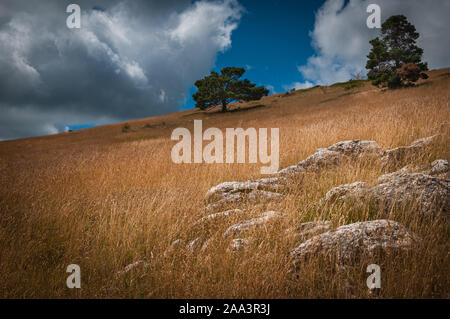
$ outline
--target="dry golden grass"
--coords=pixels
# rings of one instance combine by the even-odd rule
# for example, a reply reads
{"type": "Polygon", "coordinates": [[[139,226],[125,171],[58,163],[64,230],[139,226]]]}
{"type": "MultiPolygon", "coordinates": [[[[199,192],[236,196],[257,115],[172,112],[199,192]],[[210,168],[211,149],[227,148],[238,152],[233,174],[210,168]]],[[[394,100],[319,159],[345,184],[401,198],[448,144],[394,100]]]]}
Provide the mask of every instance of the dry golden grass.
{"type": "MultiPolygon", "coordinates": [[[[332,265],[318,259],[304,266],[295,277],[289,273],[290,262],[288,256],[293,244],[284,234],[286,229],[302,222],[327,217],[337,225],[357,221],[347,208],[324,213],[317,208],[320,198],[333,186],[358,180],[372,182],[384,172],[378,163],[368,163],[308,175],[300,182],[293,184],[287,198],[280,203],[271,203],[264,208],[285,212],[288,216],[255,235],[258,243],[239,255],[227,253],[229,242],[222,238],[223,231],[229,224],[222,223],[210,228],[196,230],[189,226],[203,215],[204,195],[209,188],[223,181],[246,180],[259,177],[259,165],[241,164],[193,164],[175,165],[170,158],[170,151],[175,142],[170,140],[170,133],[176,126],[192,129],[193,119],[203,119],[203,127],[280,127],[280,168],[299,162],[320,147],[326,147],[342,140],[359,138],[377,141],[385,149],[409,144],[415,139],[435,134],[441,122],[450,122],[449,76],[438,76],[449,70],[431,71],[431,78],[419,87],[392,91],[380,91],[369,85],[347,91],[341,87],[317,88],[283,97],[271,96],[257,102],[238,104],[242,108],[263,105],[249,110],[224,114],[209,112],[188,111],[130,122],[132,132],[122,133],[120,124],[51,136],[0,143],[0,297],[9,298],[37,297],[94,298],[128,297],[137,298],[237,298],[368,297],[366,265],[379,261],[364,257],[344,273],[332,265]],[[190,239],[199,233],[209,233],[213,238],[210,249],[204,253],[194,254],[178,251],[164,256],[166,250],[176,238],[190,239]],[[65,282],[68,275],[65,271],[68,264],[79,264],[81,268],[82,289],[68,289],[65,282]],[[151,265],[118,277],[116,273],[137,260],[147,260],[151,265]],[[142,127],[146,122],[161,125],[148,128],[142,127]]],[[[424,239],[421,247],[401,256],[387,256],[382,263],[382,289],[376,297],[393,298],[449,297],[449,225],[447,220],[423,221],[410,208],[392,214],[392,219],[399,221],[424,239]]],[[[444,139],[417,162],[428,163],[438,158],[450,159],[448,131],[444,139]]],[[[360,213],[359,220],[379,218],[368,210],[360,213]]]]}

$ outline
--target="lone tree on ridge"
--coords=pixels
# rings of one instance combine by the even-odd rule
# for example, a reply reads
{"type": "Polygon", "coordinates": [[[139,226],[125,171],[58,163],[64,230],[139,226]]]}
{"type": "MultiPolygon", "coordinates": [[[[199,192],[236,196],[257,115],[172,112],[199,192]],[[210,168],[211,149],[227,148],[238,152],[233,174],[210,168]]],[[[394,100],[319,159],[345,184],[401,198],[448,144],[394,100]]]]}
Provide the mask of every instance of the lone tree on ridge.
{"type": "Polygon", "coordinates": [[[269,91],[262,86],[256,87],[256,84],[252,83],[246,79],[241,80],[239,79],[245,72],[245,68],[229,67],[221,69],[221,75],[213,71],[209,75],[202,79],[195,82],[195,84],[198,89],[197,93],[193,94],[193,98],[196,102],[196,106],[202,110],[219,105],[222,105],[222,112],[227,112],[227,105],[232,102],[258,100],[268,95],[269,91]]]}

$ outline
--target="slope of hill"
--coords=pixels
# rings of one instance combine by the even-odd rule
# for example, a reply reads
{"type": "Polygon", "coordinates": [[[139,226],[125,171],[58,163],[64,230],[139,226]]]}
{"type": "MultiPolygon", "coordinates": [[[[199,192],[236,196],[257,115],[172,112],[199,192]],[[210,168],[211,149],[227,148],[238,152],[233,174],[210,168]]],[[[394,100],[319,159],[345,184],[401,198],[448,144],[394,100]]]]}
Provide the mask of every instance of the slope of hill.
{"type": "Polygon", "coordinates": [[[199,229],[191,226],[205,215],[205,193],[212,187],[225,181],[244,181],[261,177],[258,164],[174,164],[171,160],[171,149],[176,142],[169,140],[174,128],[185,127],[192,131],[194,118],[203,120],[203,128],[280,128],[280,169],[298,163],[319,149],[344,140],[358,139],[376,141],[383,150],[410,144],[417,139],[438,134],[443,137],[413,158],[399,159],[394,166],[400,168],[408,164],[427,165],[437,159],[450,160],[449,126],[450,118],[449,91],[450,69],[429,71],[430,78],[416,87],[392,91],[380,90],[365,82],[352,88],[342,84],[268,96],[259,101],[232,104],[230,112],[190,110],[128,122],[131,130],[123,133],[121,123],[49,136],[0,142],[0,296],[5,297],[82,297],[223,298],[369,297],[366,282],[368,264],[381,263],[384,282],[379,297],[449,297],[448,266],[448,222],[445,216],[430,221],[419,218],[416,208],[406,206],[389,212],[389,218],[401,223],[421,239],[421,245],[400,255],[389,255],[379,259],[360,255],[349,268],[342,269],[319,258],[302,265],[298,273],[293,274],[290,252],[296,245],[285,231],[304,222],[327,219],[336,227],[353,222],[378,219],[382,214],[368,207],[358,208],[357,215],[349,206],[333,207],[325,215],[319,201],[335,186],[361,180],[375,186],[378,177],[390,171],[377,160],[344,165],[339,170],[318,170],[291,181],[283,201],[246,207],[246,213],[250,219],[263,211],[280,211],[286,217],[251,235],[255,243],[237,254],[229,251],[230,239],[223,237],[224,230],[241,219],[220,220],[199,229]],[[66,267],[70,264],[79,264],[82,272],[82,290],[66,288],[66,267]],[[171,244],[188,241],[199,234],[212,238],[208,249],[200,252],[171,244]]]}

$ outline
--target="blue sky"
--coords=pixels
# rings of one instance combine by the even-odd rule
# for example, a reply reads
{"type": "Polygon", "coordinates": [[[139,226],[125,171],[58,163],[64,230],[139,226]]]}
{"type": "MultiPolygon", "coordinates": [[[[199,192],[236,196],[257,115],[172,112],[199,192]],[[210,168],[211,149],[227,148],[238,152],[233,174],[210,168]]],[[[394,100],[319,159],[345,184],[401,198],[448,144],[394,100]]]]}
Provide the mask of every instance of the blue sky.
{"type": "MultiPolygon", "coordinates": [[[[269,1],[241,0],[241,5],[246,9],[237,29],[232,32],[232,47],[224,52],[219,52],[217,57],[216,66],[213,70],[218,71],[227,66],[246,67],[244,77],[259,85],[269,86],[270,94],[284,92],[292,83],[305,81],[296,66],[306,64],[307,58],[314,54],[309,33],[314,27],[315,13],[325,2],[320,0],[314,1],[284,0],[269,1]]],[[[196,91],[193,86],[190,90],[190,98],[182,105],[182,109],[188,109],[196,107],[191,95],[196,91]]]]}

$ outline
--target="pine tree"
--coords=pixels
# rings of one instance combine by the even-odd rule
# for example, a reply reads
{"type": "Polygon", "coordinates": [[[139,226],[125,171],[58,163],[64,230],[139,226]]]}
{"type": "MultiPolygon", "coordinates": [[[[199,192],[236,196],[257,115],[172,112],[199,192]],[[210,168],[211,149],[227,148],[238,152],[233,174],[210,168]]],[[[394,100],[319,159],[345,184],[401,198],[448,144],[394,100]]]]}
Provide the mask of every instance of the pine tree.
{"type": "Polygon", "coordinates": [[[374,85],[392,88],[396,88],[406,86],[410,86],[420,78],[426,79],[427,75],[423,71],[428,71],[427,63],[422,62],[423,49],[419,48],[416,44],[419,34],[414,26],[410,23],[404,15],[392,16],[383,23],[381,31],[381,38],[376,38],[370,41],[372,48],[367,61],[366,68],[370,70],[368,73],[368,77],[374,85]]]}
{"type": "Polygon", "coordinates": [[[214,71],[204,78],[195,82],[198,90],[193,96],[193,98],[196,102],[196,106],[202,110],[219,105],[222,105],[222,111],[227,112],[227,105],[232,102],[258,100],[264,96],[268,95],[269,91],[262,86],[258,87],[247,79],[239,80],[245,72],[245,68],[227,67],[222,69],[220,74],[214,71]]]}

